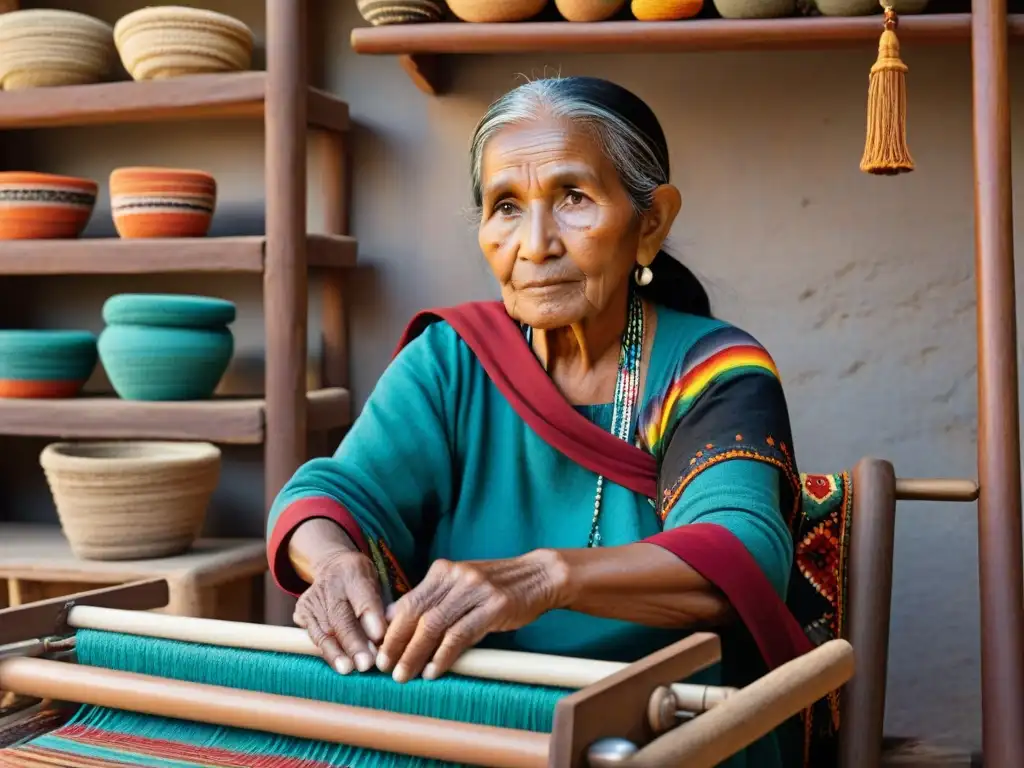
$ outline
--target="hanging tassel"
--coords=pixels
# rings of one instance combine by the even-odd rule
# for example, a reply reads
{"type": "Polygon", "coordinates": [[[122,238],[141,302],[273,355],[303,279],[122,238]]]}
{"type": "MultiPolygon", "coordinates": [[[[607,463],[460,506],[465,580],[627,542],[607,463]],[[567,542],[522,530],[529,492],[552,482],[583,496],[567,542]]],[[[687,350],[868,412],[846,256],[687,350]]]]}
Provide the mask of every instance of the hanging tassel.
{"type": "Polygon", "coordinates": [[[865,172],[878,175],[893,175],[911,171],[915,168],[906,142],[906,73],[908,68],[901,59],[899,41],[895,31],[898,25],[897,15],[887,0],[880,0],[885,14],[885,27],[880,39],[878,57],[870,72],[867,114],[867,135],[860,169],[865,172]]]}

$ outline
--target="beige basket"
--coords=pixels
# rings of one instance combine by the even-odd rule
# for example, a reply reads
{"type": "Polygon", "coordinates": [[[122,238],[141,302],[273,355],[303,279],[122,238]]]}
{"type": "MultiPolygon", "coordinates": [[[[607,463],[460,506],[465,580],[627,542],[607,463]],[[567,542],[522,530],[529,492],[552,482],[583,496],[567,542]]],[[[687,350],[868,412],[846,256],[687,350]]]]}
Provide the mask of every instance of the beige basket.
{"type": "Polygon", "coordinates": [[[115,56],[112,27],[101,20],[76,12],[48,9],[31,9],[0,14],[0,88],[7,90],[62,85],[74,85],[98,82],[110,73],[115,56]]]}
{"type": "Polygon", "coordinates": [[[94,560],[122,560],[167,557],[185,552],[200,534],[210,500],[219,480],[221,457],[220,449],[209,443],[141,442],[56,443],[49,445],[41,452],[40,461],[53,496],[62,528],[74,554],[79,558],[94,560]]]}
{"type": "Polygon", "coordinates": [[[114,41],[124,67],[135,80],[153,80],[193,74],[241,71],[251,68],[254,35],[247,25],[232,17],[212,11],[176,6],[158,6],[140,9],[119,19],[113,30],[114,41]]]}

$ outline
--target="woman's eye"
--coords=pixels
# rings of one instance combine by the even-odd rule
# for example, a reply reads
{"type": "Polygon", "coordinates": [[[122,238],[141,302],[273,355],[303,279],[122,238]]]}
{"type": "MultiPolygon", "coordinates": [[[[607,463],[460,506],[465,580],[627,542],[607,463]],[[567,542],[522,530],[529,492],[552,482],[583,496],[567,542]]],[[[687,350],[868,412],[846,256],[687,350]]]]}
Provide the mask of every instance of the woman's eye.
{"type": "Polygon", "coordinates": [[[583,193],[578,190],[572,190],[568,192],[567,198],[568,202],[572,205],[580,205],[584,201],[585,197],[583,193]]]}
{"type": "Polygon", "coordinates": [[[500,214],[507,216],[514,215],[516,211],[515,205],[509,201],[502,201],[495,206],[495,211],[500,214]]]}

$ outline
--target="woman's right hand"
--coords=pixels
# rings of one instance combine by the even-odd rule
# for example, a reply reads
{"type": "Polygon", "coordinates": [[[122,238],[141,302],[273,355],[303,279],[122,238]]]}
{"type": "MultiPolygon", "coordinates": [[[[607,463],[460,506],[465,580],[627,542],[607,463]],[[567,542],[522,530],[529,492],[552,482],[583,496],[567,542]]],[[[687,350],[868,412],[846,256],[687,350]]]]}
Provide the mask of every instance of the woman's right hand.
{"type": "Polygon", "coordinates": [[[343,550],[318,558],[311,586],[298,599],[293,618],[296,624],[305,629],[328,663],[341,674],[349,674],[354,668],[364,673],[375,665],[378,644],[383,640],[386,624],[377,572],[370,558],[358,551],[343,550]]]}

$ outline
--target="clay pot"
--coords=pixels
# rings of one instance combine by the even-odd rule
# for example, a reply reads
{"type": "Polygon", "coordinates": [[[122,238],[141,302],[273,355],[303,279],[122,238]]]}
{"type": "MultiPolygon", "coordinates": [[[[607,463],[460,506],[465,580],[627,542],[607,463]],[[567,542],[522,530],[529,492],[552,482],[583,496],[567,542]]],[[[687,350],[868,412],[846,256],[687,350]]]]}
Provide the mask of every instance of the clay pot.
{"type": "Polygon", "coordinates": [[[714,0],[714,5],[720,16],[729,19],[745,19],[778,18],[793,16],[797,11],[797,5],[796,0],[714,0]]]}
{"type": "Polygon", "coordinates": [[[0,15],[0,89],[8,91],[30,88],[97,83],[108,75],[115,59],[112,29],[106,22],[77,12],[51,9],[8,10],[0,15]]]}
{"type": "Polygon", "coordinates": [[[212,220],[216,199],[216,182],[212,176],[201,171],[179,169],[139,167],[115,169],[111,174],[109,182],[112,214],[118,234],[123,238],[200,237],[207,235],[212,220]]]}
{"type": "Polygon", "coordinates": [[[525,21],[540,13],[547,4],[547,0],[447,0],[448,6],[454,15],[463,21],[474,23],[492,23],[525,21]]]}
{"type": "Polygon", "coordinates": [[[632,0],[631,11],[638,20],[645,21],[670,21],[691,18],[700,13],[703,7],[703,0],[632,0]]]}
{"type": "Polygon", "coordinates": [[[594,22],[607,20],[612,17],[622,9],[625,4],[626,0],[555,0],[556,8],[565,19],[572,22],[594,22]]]}
{"type": "Polygon", "coordinates": [[[33,172],[0,172],[0,240],[75,238],[79,236],[92,215],[97,193],[97,183],[88,179],[33,172]]]}

